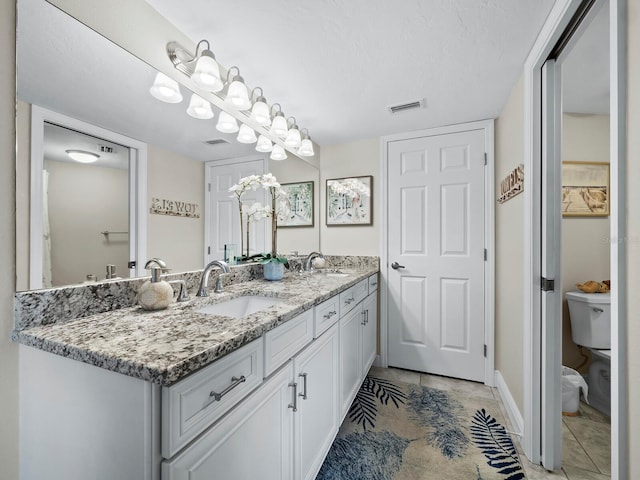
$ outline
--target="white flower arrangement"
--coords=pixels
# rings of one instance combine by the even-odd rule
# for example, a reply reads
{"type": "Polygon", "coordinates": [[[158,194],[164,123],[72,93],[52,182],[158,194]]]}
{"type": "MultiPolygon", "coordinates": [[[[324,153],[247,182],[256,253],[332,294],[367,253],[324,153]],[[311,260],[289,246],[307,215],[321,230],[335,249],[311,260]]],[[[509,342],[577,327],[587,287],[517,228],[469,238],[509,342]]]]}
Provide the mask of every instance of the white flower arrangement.
{"type": "Polygon", "coordinates": [[[354,198],[358,197],[362,195],[366,196],[370,196],[370,189],[362,182],[354,178],[348,178],[337,182],[332,183],[331,186],[332,190],[337,194],[343,194],[350,198],[354,198]]]}

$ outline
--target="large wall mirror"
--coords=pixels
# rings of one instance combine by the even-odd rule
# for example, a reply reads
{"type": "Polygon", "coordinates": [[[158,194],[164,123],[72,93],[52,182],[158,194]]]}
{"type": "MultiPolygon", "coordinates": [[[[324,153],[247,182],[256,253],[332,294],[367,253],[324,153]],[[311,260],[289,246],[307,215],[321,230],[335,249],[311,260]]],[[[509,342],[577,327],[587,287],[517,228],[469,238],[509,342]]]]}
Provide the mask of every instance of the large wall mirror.
{"type": "MultiPolygon", "coordinates": [[[[234,134],[219,133],[215,128],[215,119],[201,121],[186,114],[191,93],[182,86],[183,102],[174,104],[159,102],[148,93],[157,72],[147,64],[49,3],[41,0],[18,0],[17,47],[18,98],[16,119],[17,133],[17,290],[82,283],[89,274],[105,281],[108,265],[115,265],[116,277],[145,275],[144,262],[158,256],[166,261],[173,272],[201,269],[204,262],[205,162],[256,155],[254,146],[237,143],[234,134]],[[154,198],[197,205],[196,215],[189,217],[151,214],[149,209],[154,198]],[[99,161],[93,166],[72,161],[65,150],[82,150],[99,155],[99,161]],[[51,246],[46,246],[48,231],[51,246]]],[[[282,252],[319,250],[318,206],[316,202],[314,227],[303,229],[282,229],[278,235],[282,252]]],[[[314,166],[290,155],[287,161],[268,167],[282,183],[310,181],[319,189],[319,172],[314,166]]]]}

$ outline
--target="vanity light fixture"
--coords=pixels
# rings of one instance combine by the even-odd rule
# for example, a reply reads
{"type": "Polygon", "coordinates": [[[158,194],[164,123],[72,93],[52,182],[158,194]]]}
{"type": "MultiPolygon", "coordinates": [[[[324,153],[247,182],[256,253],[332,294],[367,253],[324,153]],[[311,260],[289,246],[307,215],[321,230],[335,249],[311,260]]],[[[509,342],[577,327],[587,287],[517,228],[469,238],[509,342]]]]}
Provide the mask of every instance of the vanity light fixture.
{"type": "Polygon", "coordinates": [[[257,143],[257,138],[254,130],[250,127],[248,125],[242,124],[240,127],[237,139],[238,142],[246,144],[257,143]]]}
{"type": "Polygon", "coordinates": [[[251,110],[251,114],[250,117],[258,124],[265,127],[270,125],[271,121],[270,110],[265,98],[261,87],[257,87],[253,89],[251,96],[253,99],[253,95],[259,88],[260,94],[256,99],[251,110]]]}
{"type": "Polygon", "coordinates": [[[238,132],[239,128],[236,119],[226,112],[222,110],[219,115],[218,121],[216,125],[216,129],[221,132],[226,133],[233,133],[238,132]]]}
{"type": "Polygon", "coordinates": [[[301,144],[301,136],[300,131],[297,126],[295,117],[290,117],[287,121],[289,120],[293,120],[293,122],[287,133],[285,141],[285,145],[290,148],[295,149],[299,148],[301,144]]]}
{"type": "Polygon", "coordinates": [[[309,136],[307,129],[302,129],[302,138],[300,146],[297,152],[298,155],[307,157],[314,156],[315,153],[313,148],[313,144],[309,136]]]}
{"type": "Polygon", "coordinates": [[[222,90],[224,85],[220,77],[219,68],[214,55],[210,49],[210,43],[206,40],[200,40],[196,47],[196,54],[192,55],[176,42],[169,42],[166,47],[167,53],[175,68],[190,77],[198,88],[211,92],[218,92],[222,90]],[[200,52],[202,45],[207,46],[200,52]]]}
{"type": "Polygon", "coordinates": [[[69,157],[78,162],[83,163],[93,163],[97,161],[100,157],[98,154],[81,150],[73,149],[65,150],[69,157]]]}
{"type": "Polygon", "coordinates": [[[286,159],[287,157],[285,150],[279,145],[274,145],[270,157],[270,159],[277,161],[281,161],[286,159]]]}
{"type": "Polygon", "coordinates": [[[210,103],[201,97],[194,93],[191,97],[189,105],[187,109],[187,113],[192,117],[198,119],[208,119],[213,118],[214,114],[211,108],[210,103]]]}
{"type": "Polygon", "coordinates": [[[242,111],[247,110],[251,108],[251,100],[250,102],[248,91],[243,79],[240,75],[240,69],[236,66],[232,66],[227,73],[227,84],[229,81],[231,71],[235,69],[238,73],[232,77],[231,82],[228,87],[225,102],[226,105],[231,108],[242,111]]]}
{"type": "Polygon", "coordinates": [[[288,125],[281,108],[280,104],[276,103],[271,107],[272,112],[277,105],[279,109],[273,116],[272,124],[270,130],[270,134],[274,135],[278,137],[286,137],[288,130],[288,125]]]}
{"type": "Polygon", "coordinates": [[[273,150],[273,145],[270,139],[263,135],[260,135],[258,138],[256,147],[256,151],[265,153],[270,152],[273,150]]]}
{"type": "Polygon", "coordinates": [[[177,82],[166,75],[164,73],[158,72],[156,76],[153,84],[149,91],[152,96],[161,101],[168,103],[180,103],[183,98],[177,82]]]}

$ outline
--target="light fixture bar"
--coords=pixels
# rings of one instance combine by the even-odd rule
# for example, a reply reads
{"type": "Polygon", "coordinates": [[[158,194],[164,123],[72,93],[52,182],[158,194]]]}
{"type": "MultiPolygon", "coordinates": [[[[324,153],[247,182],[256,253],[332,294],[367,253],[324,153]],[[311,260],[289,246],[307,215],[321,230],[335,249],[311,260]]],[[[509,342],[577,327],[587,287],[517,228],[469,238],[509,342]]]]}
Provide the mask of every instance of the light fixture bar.
{"type": "Polygon", "coordinates": [[[176,69],[190,77],[194,72],[198,57],[197,55],[193,55],[177,42],[172,41],[167,44],[166,49],[169,58],[176,69]]]}

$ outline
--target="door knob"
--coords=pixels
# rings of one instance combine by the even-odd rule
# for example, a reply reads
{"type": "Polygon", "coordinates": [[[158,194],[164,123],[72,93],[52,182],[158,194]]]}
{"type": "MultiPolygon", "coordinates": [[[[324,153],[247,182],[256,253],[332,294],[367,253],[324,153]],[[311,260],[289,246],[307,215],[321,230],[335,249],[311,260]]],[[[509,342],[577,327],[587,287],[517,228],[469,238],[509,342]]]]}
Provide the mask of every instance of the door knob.
{"type": "Polygon", "coordinates": [[[395,262],[394,261],[391,265],[391,267],[395,270],[399,269],[403,269],[406,267],[395,262]]]}

